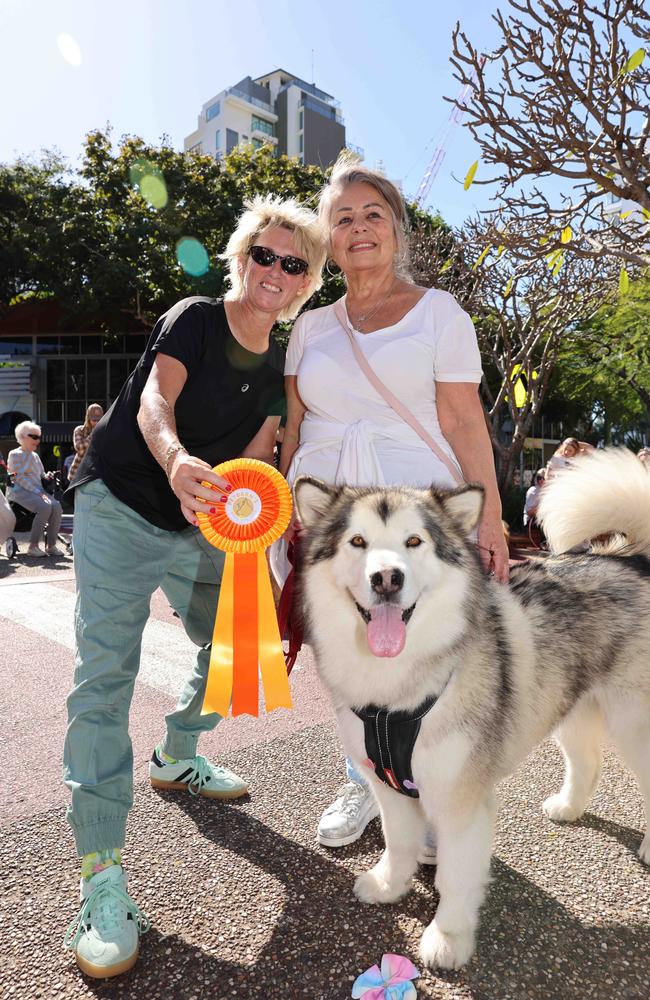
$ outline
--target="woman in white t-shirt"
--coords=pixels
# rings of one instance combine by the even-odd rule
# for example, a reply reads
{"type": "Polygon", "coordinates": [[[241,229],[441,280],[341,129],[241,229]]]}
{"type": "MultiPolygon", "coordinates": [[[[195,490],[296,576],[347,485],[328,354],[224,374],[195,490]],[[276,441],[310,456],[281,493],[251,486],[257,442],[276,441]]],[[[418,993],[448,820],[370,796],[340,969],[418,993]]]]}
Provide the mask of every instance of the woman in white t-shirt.
{"type": "MultiPolygon", "coordinates": [[[[339,160],[320,199],[319,213],[328,234],[329,255],[342,271],[348,287],[341,314],[375,373],[422,424],[467,481],[480,482],[485,487],[485,504],[477,535],[484,567],[503,583],[508,578],[508,552],[503,533],[491,443],[477,389],[483,373],[472,321],[448,292],[415,286],[407,272],[407,215],[400,191],[381,175],[349,160],[339,160]]],[[[359,365],[332,305],[302,314],[292,330],[285,369],[288,413],[281,456],[281,470],[291,482],[299,475],[311,474],[326,482],[355,485],[410,485],[452,487],[457,483],[445,464],[371,386],[359,365]]],[[[356,841],[378,810],[373,795],[348,760],[348,781],[320,820],[317,839],[327,846],[337,847],[356,841]]]]}

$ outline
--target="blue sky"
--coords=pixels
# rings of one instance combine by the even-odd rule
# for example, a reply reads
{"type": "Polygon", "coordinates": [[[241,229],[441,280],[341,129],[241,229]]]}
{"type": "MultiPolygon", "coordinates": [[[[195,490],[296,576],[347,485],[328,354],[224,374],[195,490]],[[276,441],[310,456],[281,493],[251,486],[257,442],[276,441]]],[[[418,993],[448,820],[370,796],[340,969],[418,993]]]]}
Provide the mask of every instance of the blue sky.
{"type": "MultiPolygon", "coordinates": [[[[349,141],[363,147],[370,166],[382,159],[388,176],[402,181],[405,194],[414,195],[450,111],[442,95],[453,96],[460,91],[449,64],[452,29],[457,18],[474,43],[488,49],[497,39],[491,5],[473,1],[405,0],[177,0],[0,0],[0,161],[7,162],[54,146],[73,163],[78,162],[85,132],[111,122],[116,137],[129,132],[156,143],[165,132],[180,149],[184,136],[194,130],[202,102],[249,74],[254,77],[280,67],[314,82],[341,101],[349,141]],[[66,63],[56,44],[61,33],[71,34],[81,49],[81,66],[66,63]]],[[[458,225],[478,208],[487,207],[491,189],[473,186],[467,193],[451,175],[462,178],[479,153],[466,129],[457,128],[428,201],[450,222],[458,225]]]]}

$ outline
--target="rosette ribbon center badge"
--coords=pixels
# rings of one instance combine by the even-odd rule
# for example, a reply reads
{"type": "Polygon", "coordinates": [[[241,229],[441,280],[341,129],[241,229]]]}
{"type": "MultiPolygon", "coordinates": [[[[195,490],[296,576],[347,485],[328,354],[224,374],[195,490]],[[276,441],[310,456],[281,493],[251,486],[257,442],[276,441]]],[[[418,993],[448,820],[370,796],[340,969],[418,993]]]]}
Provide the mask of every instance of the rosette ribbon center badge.
{"type": "Polygon", "coordinates": [[[208,677],[201,714],[216,712],[225,716],[232,704],[232,716],[247,714],[257,716],[259,711],[259,679],[261,675],[266,711],[292,707],[288,678],[273,598],[265,550],[284,533],[290,522],[292,506],[290,490],[284,478],[270,465],[254,459],[241,458],[223,463],[212,470],[232,486],[227,502],[215,504],[215,513],[197,513],[200,530],[209,543],[226,552],[213,636],[208,677]]]}

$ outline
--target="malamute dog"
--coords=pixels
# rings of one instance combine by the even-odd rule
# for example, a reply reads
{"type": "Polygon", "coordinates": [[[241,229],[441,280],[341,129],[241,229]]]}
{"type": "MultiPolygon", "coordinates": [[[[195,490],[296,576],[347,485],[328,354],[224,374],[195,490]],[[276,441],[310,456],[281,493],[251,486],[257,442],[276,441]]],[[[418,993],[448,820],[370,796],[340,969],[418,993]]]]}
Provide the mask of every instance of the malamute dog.
{"type": "MultiPolygon", "coordinates": [[[[428,965],[457,969],[470,959],[490,865],[496,783],[511,772],[538,743],[553,732],[564,754],[567,769],[561,790],[544,801],[544,811],[553,820],[575,820],[585,810],[599,777],[601,739],[605,727],[639,782],[649,822],[650,806],[650,475],[632,453],[613,450],[586,456],[544,488],[540,515],[555,552],[565,552],[586,539],[613,532],[622,534],[604,546],[607,554],[559,554],[514,567],[509,588],[489,580],[482,573],[472,538],[482,507],[482,489],[471,485],[450,492],[404,488],[332,488],[306,477],[295,484],[296,505],[306,531],[301,586],[308,637],[314,648],[320,675],[332,695],[345,748],[371,783],[380,805],[386,848],[379,862],[355,882],[355,894],[365,903],[391,903],[409,890],[426,822],[436,830],[438,847],[436,886],[441,896],[437,912],[421,939],[421,959],[428,965]]],[[[647,831],[639,850],[641,860],[650,865],[650,835],[647,831]]]]}

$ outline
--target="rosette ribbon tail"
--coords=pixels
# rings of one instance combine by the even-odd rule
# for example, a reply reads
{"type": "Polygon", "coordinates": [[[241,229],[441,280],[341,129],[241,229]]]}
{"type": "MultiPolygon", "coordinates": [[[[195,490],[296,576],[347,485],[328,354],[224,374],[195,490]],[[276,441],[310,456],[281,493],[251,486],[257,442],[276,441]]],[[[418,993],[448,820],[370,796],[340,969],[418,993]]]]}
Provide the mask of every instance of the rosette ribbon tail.
{"type": "Polygon", "coordinates": [[[236,554],[226,551],[212,640],[208,674],[201,714],[217,713],[225,717],[229,710],[232,698],[233,676],[234,574],[236,554]]]}
{"type": "Polygon", "coordinates": [[[259,657],[266,710],[271,711],[279,707],[292,708],[292,703],[289,682],[279,629],[269,574],[268,564],[265,552],[257,552],[257,585],[259,608],[259,657]]]}
{"type": "Polygon", "coordinates": [[[246,554],[226,553],[212,643],[208,677],[201,714],[216,712],[225,717],[231,704],[233,717],[243,714],[258,715],[258,678],[261,670],[266,712],[280,707],[291,708],[292,704],[265,553],[261,551],[246,554]]]}

